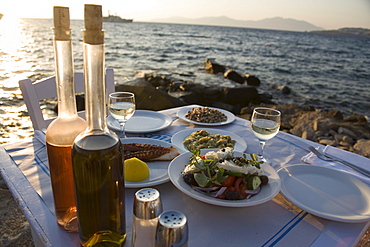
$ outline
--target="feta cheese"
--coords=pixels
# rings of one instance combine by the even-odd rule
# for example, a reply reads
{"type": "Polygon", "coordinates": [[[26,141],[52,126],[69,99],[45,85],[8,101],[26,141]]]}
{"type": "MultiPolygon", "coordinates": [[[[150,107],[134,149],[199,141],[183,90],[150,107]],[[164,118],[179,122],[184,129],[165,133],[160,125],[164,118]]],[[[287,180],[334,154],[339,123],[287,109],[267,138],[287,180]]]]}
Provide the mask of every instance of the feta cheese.
{"type": "Polygon", "coordinates": [[[232,158],[234,154],[234,152],[233,148],[229,147],[228,147],[220,149],[216,152],[214,151],[210,151],[205,154],[206,159],[217,159],[232,158]]]}
{"type": "Polygon", "coordinates": [[[207,152],[205,155],[205,158],[208,159],[218,159],[218,155],[217,152],[213,151],[209,151],[211,152],[207,152]]]}
{"type": "Polygon", "coordinates": [[[193,164],[191,165],[187,165],[183,171],[183,173],[188,173],[197,169],[195,165],[193,164]]]}
{"type": "Polygon", "coordinates": [[[247,165],[241,166],[235,165],[235,163],[231,161],[227,160],[224,161],[219,163],[218,166],[220,168],[233,172],[237,172],[245,174],[256,174],[261,175],[263,172],[263,170],[251,165],[247,165]]]}

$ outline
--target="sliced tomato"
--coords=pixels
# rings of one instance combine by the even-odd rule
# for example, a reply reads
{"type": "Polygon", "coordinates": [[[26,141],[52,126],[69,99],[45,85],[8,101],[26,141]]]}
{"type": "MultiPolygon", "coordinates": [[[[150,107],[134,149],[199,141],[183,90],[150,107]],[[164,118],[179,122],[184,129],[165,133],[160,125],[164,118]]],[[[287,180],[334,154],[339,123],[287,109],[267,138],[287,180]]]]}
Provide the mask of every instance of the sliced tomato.
{"type": "Polygon", "coordinates": [[[204,161],[206,158],[206,156],[204,155],[200,155],[200,156],[204,161]]]}
{"type": "Polygon", "coordinates": [[[240,193],[240,184],[242,183],[243,179],[242,177],[238,177],[235,182],[234,187],[236,192],[237,191],[239,195],[240,193]]]}
{"type": "Polygon", "coordinates": [[[231,186],[229,187],[228,187],[226,191],[236,191],[235,188],[236,187],[231,186]]]}
{"type": "Polygon", "coordinates": [[[225,180],[221,183],[223,187],[230,187],[234,185],[236,178],[235,176],[229,176],[225,179],[227,180],[225,180]]]}
{"type": "Polygon", "coordinates": [[[244,192],[248,189],[246,184],[245,183],[241,183],[240,187],[240,191],[239,193],[243,198],[244,199],[246,198],[248,194],[246,192],[244,192]]]}
{"type": "Polygon", "coordinates": [[[243,182],[244,178],[242,177],[238,177],[235,182],[234,187],[238,194],[243,198],[245,198],[247,195],[245,191],[246,189],[247,191],[247,185],[243,182]]]}

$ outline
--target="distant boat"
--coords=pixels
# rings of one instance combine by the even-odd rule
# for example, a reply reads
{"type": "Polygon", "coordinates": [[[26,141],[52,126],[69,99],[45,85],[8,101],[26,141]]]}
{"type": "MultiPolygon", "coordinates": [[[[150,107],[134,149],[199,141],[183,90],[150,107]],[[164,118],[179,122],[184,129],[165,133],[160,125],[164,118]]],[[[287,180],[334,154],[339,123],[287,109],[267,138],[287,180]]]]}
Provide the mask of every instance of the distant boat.
{"type": "Polygon", "coordinates": [[[103,17],[103,22],[111,22],[126,23],[132,23],[133,21],[133,19],[124,19],[116,15],[109,15],[105,17],[103,17]]]}

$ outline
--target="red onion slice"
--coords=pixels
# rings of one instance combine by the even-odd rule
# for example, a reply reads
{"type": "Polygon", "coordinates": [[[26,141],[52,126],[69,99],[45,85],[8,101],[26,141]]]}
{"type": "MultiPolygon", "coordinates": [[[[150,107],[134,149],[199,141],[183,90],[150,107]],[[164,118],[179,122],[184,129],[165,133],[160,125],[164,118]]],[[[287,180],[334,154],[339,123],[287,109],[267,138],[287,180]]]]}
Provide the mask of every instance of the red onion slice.
{"type": "Polygon", "coordinates": [[[227,187],[221,187],[219,191],[215,194],[215,197],[219,197],[221,195],[226,191],[227,187]]]}
{"type": "Polygon", "coordinates": [[[203,191],[214,191],[220,188],[221,187],[215,187],[205,188],[197,186],[192,186],[193,189],[195,189],[203,191]]]}
{"type": "Polygon", "coordinates": [[[255,190],[245,190],[245,194],[246,193],[249,195],[254,195],[259,193],[261,189],[261,186],[260,186],[255,190]]]}

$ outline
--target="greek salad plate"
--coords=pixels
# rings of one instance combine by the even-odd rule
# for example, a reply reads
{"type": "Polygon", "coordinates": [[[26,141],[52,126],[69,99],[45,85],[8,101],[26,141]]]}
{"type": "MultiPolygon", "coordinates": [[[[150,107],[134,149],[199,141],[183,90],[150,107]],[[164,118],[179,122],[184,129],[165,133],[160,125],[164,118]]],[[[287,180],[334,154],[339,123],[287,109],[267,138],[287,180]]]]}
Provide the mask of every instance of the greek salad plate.
{"type": "MultiPolygon", "coordinates": [[[[192,155],[191,151],[181,154],[173,160],[171,162],[168,168],[168,173],[171,181],[174,185],[178,189],[185,194],[193,198],[202,202],[214,205],[228,207],[245,207],[258,205],[266,202],[272,199],[279,193],[281,185],[280,179],[277,173],[269,164],[265,163],[261,165],[264,171],[264,175],[268,176],[269,180],[268,184],[264,185],[259,193],[248,199],[238,200],[229,200],[214,198],[203,194],[195,190],[183,180],[182,176],[182,172],[187,164],[189,163],[189,160],[192,155]]],[[[235,155],[242,156],[242,152],[233,151],[235,155]]]]}
{"type": "Polygon", "coordinates": [[[355,177],[349,174],[333,169],[319,166],[309,165],[291,165],[277,170],[282,182],[281,194],[290,202],[304,210],[314,215],[330,220],[349,223],[367,222],[370,218],[370,187],[366,184],[355,177]]]}
{"type": "Polygon", "coordinates": [[[177,113],[177,117],[187,122],[199,125],[209,126],[213,126],[226,125],[233,122],[235,119],[235,115],[229,111],[217,108],[209,107],[208,108],[217,110],[223,113],[227,118],[227,120],[221,122],[211,123],[207,123],[194,121],[189,119],[185,116],[187,112],[195,108],[202,108],[200,107],[187,107],[189,108],[184,108],[180,109],[177,113]]]}
{"type": "MultiPolygon", "coordinates": [[[[130,133],[148,133],[157,131],[162,130],[168,127],[172,124],[172,118],[165,114],[154,111],[144,110],[136,110],[134,114],[131,119],[126,122],[125,128],[125,132],[130,133]]],[[[111,115],[107,117],[107,123],[109,128],[116,131],[120,131],[121,129],[118,121],[111,115]]]]}

